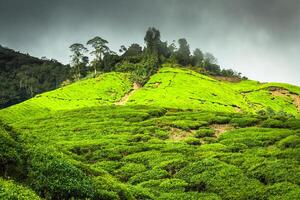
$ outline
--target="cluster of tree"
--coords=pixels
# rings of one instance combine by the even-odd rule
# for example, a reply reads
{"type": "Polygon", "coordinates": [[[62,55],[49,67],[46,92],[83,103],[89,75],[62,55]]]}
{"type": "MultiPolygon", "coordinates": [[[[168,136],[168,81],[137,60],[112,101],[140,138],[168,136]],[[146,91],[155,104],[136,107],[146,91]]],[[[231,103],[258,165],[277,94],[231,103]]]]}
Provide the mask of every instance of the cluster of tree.
{"type": "Polygon", "coordinates": [[[37,94],[54,89],[59,87],[62,82],[67,79],[69,75],[70,67],[62,64],[55,60],[49,60],[45,58],[41,59],[36,58],[31,56],[27,54],[23,54],[4,47],[0,46],[0,89],[0,109],[23,101],[32,97],[37,94]]]}
{"type": "Polygon", "coordinates": [[[94,57],[90,62],[88,55],[87,57],[88,49],[83,44],[77,43],[71,45],[70,49],[72,53],[71,58],[71,63],[74,80],[85,76],[89,71],[97,75],[97,71],[123,71],[132,72],[138,81],[143,84],[151,74],[155,73],[162,63],[167,62],[177,64],[194,69],[199,72],[205,73],[211,75],[241,78],[241,74],[236,72],[231,69],[222,69],[217,63],[217,59],[210,53],[204,53],[197,47],[192,54],[189,45],[186,39],[182,38],[178,40],[178,48],[173,40],[169,45],[167,41],[162,41],[160,31],[154,27],[150,27],[146,33],[144,39],[146,46],[143,47],[136,43],[131,44],[129,47],[121,46],[118,54],[112,51],[108,46],[108,41],[98,36],[95,37],[87,41],[86,45],[90,46],[93,50],[89,53],[94,57]]]}

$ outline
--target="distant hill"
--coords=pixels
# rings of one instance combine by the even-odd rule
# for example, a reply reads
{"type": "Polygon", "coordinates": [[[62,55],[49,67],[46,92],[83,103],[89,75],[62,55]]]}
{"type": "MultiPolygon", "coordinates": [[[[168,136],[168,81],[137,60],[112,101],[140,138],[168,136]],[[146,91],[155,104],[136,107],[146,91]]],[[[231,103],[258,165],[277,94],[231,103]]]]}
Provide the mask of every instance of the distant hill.
{"type": "Polygon", "coordinates": [[[62,64],[55,60],[41,59],[33,57],[28,54],[21,53],[5,47],[0,46],[0,89],[1,87],[0,96],[0,109],[23,101],[32,97],[37,94],[57,88],[68,76],[69,72],[69,67],[62,64]]]}
{"type": "Polygon", "coordinates": [[[38,95],[31,99],[22,103],[0,111],[3,116],[14,119],[24,116],[37,116],[51,111],[68,110],[89,107],[111,105],[128,105],[132,106],[141,105],[178,109],[190,109],[202,111],[224,112],[235,113],[255,113],[269,109],[275,112],[281,112],[295,116],[300,116],[300,88],[292,85],[280,83],[260,83],[256,81],[248,80],[243,80],[239,82],[230,82],[222,81],[206,76],[185,68],[174,68],[166,65],[150,78],[150,80],[142,87],[134,88],[134,84],[130,78],[130,74],[115,72],[105,73],[95,78],[88,78],[58,89],[38,95]]]}

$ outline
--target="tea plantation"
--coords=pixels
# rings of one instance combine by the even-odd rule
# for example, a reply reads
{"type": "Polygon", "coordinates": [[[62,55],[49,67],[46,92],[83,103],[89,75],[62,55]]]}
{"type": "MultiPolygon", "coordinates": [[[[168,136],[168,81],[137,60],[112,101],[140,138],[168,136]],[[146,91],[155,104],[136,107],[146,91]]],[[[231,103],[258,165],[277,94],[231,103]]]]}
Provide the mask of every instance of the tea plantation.
{"type": "Polygon", "coordinates": [[[276,83],[267,83],[263,84],[253,81],[243,81],[236,83],[219,81],[189,70],[165,66],[140,89],[133,90],[130,75],[114,72],[101,75],[96,78],[86,79],[56,90],[42,94],[20,104],[0,110],[0,199],[134,199],[184,200],[203,199],[211,200],[226,199],[268,199],[295,200],[300,198],[300,137],[299,100],[300,88],[292,85],[276,83]],[[124,105],[116,105],[129,91],[130,95],[124,105]]]}

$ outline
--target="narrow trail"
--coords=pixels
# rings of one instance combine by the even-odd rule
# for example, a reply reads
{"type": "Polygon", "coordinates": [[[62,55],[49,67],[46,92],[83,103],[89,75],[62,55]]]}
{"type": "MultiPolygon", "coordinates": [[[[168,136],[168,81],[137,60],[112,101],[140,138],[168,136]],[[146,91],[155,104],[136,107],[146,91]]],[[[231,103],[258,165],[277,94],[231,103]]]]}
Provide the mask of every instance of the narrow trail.
{"type": "Polygon", "coordinates": [[[137,83],[134,83],[133,85],[133,89],[128,93],[124,95],[126,96],[124,96],[117,102],[115,102],[115,105],[125,105],[129,98],[131,96],[139,89],[141,88],[141,85],[137,83]]]}

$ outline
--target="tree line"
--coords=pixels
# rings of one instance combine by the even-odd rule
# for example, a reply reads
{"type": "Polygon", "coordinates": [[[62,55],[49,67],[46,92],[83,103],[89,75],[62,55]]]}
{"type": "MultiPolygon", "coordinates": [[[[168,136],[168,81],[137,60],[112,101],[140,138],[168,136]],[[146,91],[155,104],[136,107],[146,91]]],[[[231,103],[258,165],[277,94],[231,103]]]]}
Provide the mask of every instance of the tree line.
{"type": "Polygon", "coordinates": [[[111,50],[108,45],[108,41],[98,36],[95,37],[87,41],[86,44],[75,43],[70,46],[71,56],[71,70],[73,79],[78,79],[84,77],[89,73],[96,75],[99,71],[104,72],[115,71],[130,72],[134,75],[134,79],[142,84],[146,82],[149,77],[158,70],[162,63],[170,63],[180,65],[184,67],[191,68],[199,72],[210,75],[218,76],[235,77],[240,79],[245,77],[241,77],[241,73],[236,72],[231,69],[223,69],[218,65],[217,60],[212,53],[203,53],[198,47],[191,52],[190,46],[185,38],[179,38],[176,45],[174,41],[170,43],[161,40],[161,35],[159,30],[153,27],[149,27],[144,37],[145,46],[144,47],[136,43],[131,44],[127,47],[123,45],[120,48],[118,53],[111,50]],[[88,54],[88,47],[92,49],[88,54]],[[91,61],[88,55],[92,55],[91,61]]]}
{"type": "Polygon", "coordinates": [[[0,104],[0,108],[3,108],[21,102],[30,98],[40,93],[58,88],[64,80],[68,79],[70,75],[70,65],[64,65],[53,59],[48,59],[44,57],[41,59],[33,57],[28,54],[24,54],[13,50],[8,48],[3,47],[0,45],[0,104]]]}

